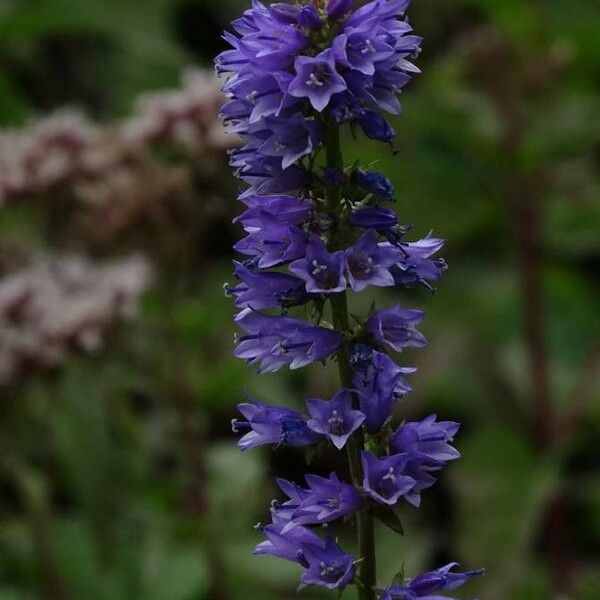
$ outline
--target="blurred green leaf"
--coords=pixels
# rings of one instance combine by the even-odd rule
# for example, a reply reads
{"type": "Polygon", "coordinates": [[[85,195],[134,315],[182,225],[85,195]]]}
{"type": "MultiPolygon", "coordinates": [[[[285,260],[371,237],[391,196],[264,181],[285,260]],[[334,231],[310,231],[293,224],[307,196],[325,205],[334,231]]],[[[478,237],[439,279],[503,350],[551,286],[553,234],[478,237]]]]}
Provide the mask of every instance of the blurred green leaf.
{"type": "Polygon", "coordinates": [[[528,568],[531,564],[534,540],[545,512],[544,508],[560,484],[559,473],[562,466],[560,456],[539,457],[517,433],[509,429],[491,425],[482,428],[461,443],[462,460],[453,471],[454,490],[458,499],[460,540],[461,553],[469,564],[482,564],[486,569],[486,597],[491,600],[511,597],[516,585],[521,584],[529,575],[528,568]]]}

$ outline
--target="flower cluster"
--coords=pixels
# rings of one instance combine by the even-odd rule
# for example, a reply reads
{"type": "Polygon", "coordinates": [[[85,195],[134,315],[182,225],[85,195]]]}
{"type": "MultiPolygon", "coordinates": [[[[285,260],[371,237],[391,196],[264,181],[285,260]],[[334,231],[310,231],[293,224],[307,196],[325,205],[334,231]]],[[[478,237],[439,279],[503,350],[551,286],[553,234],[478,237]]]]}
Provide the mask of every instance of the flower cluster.
{"type": "Polygon", "coordinates": [[[59,367],[72,353],[92,353],[101,346],[107,332],[135,314],[139,297],[149,284],[151,275],[147,263],[138,255],[97,267],[80,257],[43,259],[29,267],[6,276],[0,282],[0,385],[7,385],[25,371],[43,371],[59,367]]]}
{"type": "Polygon", "coordinates": [[[216,58],[217,73],[226,76],[224,91],[229,100],[220,112],[226,125],[243,139],[245,145],[231,152],[231,164],[239,178],[249,185],[239,196],[246,209],[237,220],[246,235],[233,248],[245,258],[235,263],[236,284],[224,287],[240,311],[235,320],[244,333],[238,337],[235,355],[266,373],[288,366],[293,370],[317,361],[337,360],[343,388],[330,399],[308,399],[305,412],[249,399],[238,407],[244,418],[232,421],[234,431],[244,433],[238,443],[242,451],[262,445],[302,447],[326,444],[347,452],[351,477],[306,475],[306,486],[282,479],[277,481],[285,498],[272,502],[271,523],[260,527],[266,538],[254,551],[292,561],[303,567],[302,583],[340,589],[354,582],[362,600],[373,600],[380,589],[382,600],[440,597],[435,592],[453,589],[481,571],[453,572],[454,563],[382,590],[376,583],[373,530],[373,515],[387,524],[398,522],[397,507],[403,501],[419,507],[422,492],[434,484],[439,470],[460,455],[451,444],[460,425],[431,417],[394,427],[394,408],[411,389],[407,377],[417,369],[397,366],[392,354],[424,346],[427,340],[417,328],[425,313],[398,305],[357,317],[351,326],[347,305],[349,291],[359,293],[370,287],[402,288],[420,285],[432,291],[447,265],[437,254],[445,243],[431,234],[417,241],[406,241],[410,227],[403,226],[390,206],[396,194],[388,177],[359,165],[344,166],[339,135],[343,127],[391,145],[395,132],[381,112],[400,113],[398,94],[419,69],[410,61],[418,55],[421,38],[413,34],[405,13],[409,0],[375,0],[358,8],[352,0],[315,0],[266,6],[256,0],[224,37],[231,47],[216,58]],[[314,529],[341,518],[354,521],[358,532],[359,554],[356,558],[341,549],[333,536],[320,537],[314,529]]]}
{"type": "Polygon", "coordinates": [[[132,185],[144,180],[161,181],[161,172],[148,173],[153,148],[159,142],[165,143],[204,159],[223,153],[237,144],[234,136],[228,136],[218,118],[218,108],[224,100],[217,77],[202,71],[194,70],[184,73],[182,89],[145,95],[141,97],[134,113],[130,118],[114,126],[98,126],[78,111],[63,109],[20,130],[0,132],[0,204],[31,194],[41,195],[66,189],[72,190],[85,201],[98,204],[100,196],[105,197],[112,186],[122,185],[116,196],[128,192],[132,185]]]}

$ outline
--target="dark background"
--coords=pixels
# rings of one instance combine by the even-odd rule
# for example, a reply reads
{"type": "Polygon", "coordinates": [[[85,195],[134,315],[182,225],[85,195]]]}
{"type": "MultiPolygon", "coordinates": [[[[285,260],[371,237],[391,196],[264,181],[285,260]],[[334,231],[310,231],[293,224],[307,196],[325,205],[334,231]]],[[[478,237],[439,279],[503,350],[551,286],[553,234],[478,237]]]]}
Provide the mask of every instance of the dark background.
{"type": "MultiPolygon", "coordinates": [[[[395,181],[399,217],[420,236],[431,229],[448,240],[444,255],[451,266],[434,297],[423,291],[403,292],[402,303],[429,312],[422,329],[431,341],[427,349],[406,353],[405,363],[420,367],[401,413],[412,419],[431,413],[464,423],[456,442],[464,457],[447,468],[437,486],[425,495],[422,509],[402,508],[406,537],[379,530],[379,576],[383,583],[405,564],[408,575],[456,559],[466,567],[486,566],[486,575],[457,596],[496,600],[600,599],[600,444],[598,276],[600,257],[600,6],[589,0],[415,0],[409,15],[425,41],[419,63],[424,72],[403,92],[403,114],[397,121],[399,155],[394,157],[384,146],[347,139],[345,160],[371,159],[395,181]]],[[[231,355],[233,332],[231,303],[222,297],[222,283],[231,277],[231,245],[239,233],[232,224],[237,187],[222,151],[198,154],[161,147],[153,150],[150,189],[163,189],[166,168],[182,173],[183,183],[165,189],[158,212],[149,191],[133,189],[139,209],[116,233],[95,216],[91,229],[71,184],[25,193],[0,203],[0,275],[5,279],[42,253],[86,255],[94,264],[139,251],[149,258],[156,273],[134,319],[107,330],[102,348],[93,353],[74,351],[52,369],[33,364],[2,384],[0,434],[0,598],[150,599],[271,600],[295,597],[297,567],[250,554],[260,535],[251,526],[268,518],[268,503],[275,494],[273,475],[299,476],[306,468],[297,452],[262,450],[240,454],[228,424],[247,391],[266,401],[300,406],[306,395],[325,397],[336,388],[335,374],[320,367],[259,378],[231,355]]],[[[211,59],[223,46],[219,31],[247,5],[241,0],[0,0],[0,125],[15,131],[63,106],[81,107],[93,121],[108,129],[133,112],[137,96],[147,91],[179,87],[182,70],[192,64],[211,68],[211,59]]],[[[326,473],[336,458],[325,456],[312,468],[326,473]]],[[[376,296],[382,305],[394,302],[397,292],[385,290],[376,296]]],[[[333,597],[306,589],[300,598],[333,597]]]]}

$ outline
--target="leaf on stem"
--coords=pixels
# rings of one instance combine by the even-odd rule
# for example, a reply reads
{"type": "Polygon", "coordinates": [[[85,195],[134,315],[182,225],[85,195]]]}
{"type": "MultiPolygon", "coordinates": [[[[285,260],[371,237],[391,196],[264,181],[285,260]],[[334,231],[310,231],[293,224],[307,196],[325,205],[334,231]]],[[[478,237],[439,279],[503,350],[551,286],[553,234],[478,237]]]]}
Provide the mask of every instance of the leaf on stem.
{"type": "Polygon", "coordinates": [[[400,535],[404,535],[404,530],[401,521],[393,507],[376,504],[371,506],[369,509],[371,515],[389,528],[400,535]]]}

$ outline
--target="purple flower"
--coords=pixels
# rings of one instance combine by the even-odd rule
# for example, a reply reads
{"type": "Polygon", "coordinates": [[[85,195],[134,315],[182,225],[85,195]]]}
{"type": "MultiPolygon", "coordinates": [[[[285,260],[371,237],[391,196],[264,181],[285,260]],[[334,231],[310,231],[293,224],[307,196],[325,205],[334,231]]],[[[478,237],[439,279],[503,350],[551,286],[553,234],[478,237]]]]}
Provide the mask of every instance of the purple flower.
{"type": "Polygon", "coordinates": [[[395,281],[389,269],[397,261],[397,254],[381,247],[377,242],[376,234],[372,231],[368,231],[350,248],[345,252],[346,256],[347,274],[350,285],[355,292],[359,292],[365,289],[368,285],[383,287],[394,285],[395,281]]]}
{"type": "Polygon", "coordinates": [[[288,24],[297,24],[300,10],[298,7],[283,3],[275,3],[270,5],[269,9],[274,18],[283,23],[288,24]]]}
{"type": "MultiPolygon", "coordinates": [[[[418,283],[433,291],[429,282],[439,280],[448,266],[443,259],[435,259],[431,257],[442,248],[445,240],[434,238],[431,233],[427,237],[415,242],[402,244],[398,249],[398,261],[391,269],[396,284],[410,287],[418,283]]],[[[381,246],[386,247],[393,246],[385,241],[381,246]]]]}
{"type": "Polygon", "coordinates": [[[256,546],[253,554],[260,555],[268,555],[297,563],[304,567],[305,571],[302,577],[302,582],[307,585],[318,585],[331,589],[342,588],[352,582],[355,570],[353,556],[342,551],[332,538],[328,535],[324,540],[307,528],[292,522],[278,514],[274,514],[272,523],[261,528],[267,539],[256,546]]]}
{"type": "Polygon", "coordinates": [[[376,172],[368,172],[362,169],[357,169],[354,173],[354,178],[358,185],[368,192],[376,196],[386,200],[393,200],[395,192],[393,185],[389,179],[383,174],[376,172]]]}
{"type": "Polygon", "coordinates": [[[459,424],[451,422],[436,422],[436,416],[432,415],[420,422],[408,422],[399,427],[390,440],[390,446],[394,452],[404,453],[408,458],[406,473],[415,479],[416,484],[405,499],[415,506],[419,506],[421,501],[420,493],[435,484],[436,478],[430,473],[438,471],[449,461],[454,460],[460,457],[458,451],[449,444],[459,428],[459,424]]]}
{"type": "Polygon", "coordinates": [[[398,222],[398,216],[391,210],[375,207],[367,206],[355,210],[349,215],[348,220],[351,225],[365,229],[373,229],[378,231],[387,229],[396,226],[398,222]]]}
{"type": "Polygon", "coordinates": [[[376,71],[375,63],[379,62],[394,55],[394,48],[387,43],[386,36],[373,36],[373,31],[369,30],[353,29],[339,35],[333,40],[332,45],[336,62],[345,67],[357,71],[366,75],[374,75],[376,71]]]}
{"type": "Polygon", "coordinates": [[[406,586],[396,585],[392,585],[385,590],[380,600],[413,600],[420,597],[424,600],[452,600],[444,596],[439,596],[435,592],[452,590],[461,586],[473,577],[481,575],[484,569],[479,569],[468,571],[461,573],[453,573],[451,570],[459,564],[454,562],[433,571],[421,574],[408,582],[406,586]]]}
{"type": "Polygon", "coordinates": [[[436,415],[431,415],[421,421],[405,423],[396,430],[390,441],[390,446],[395,452],[408,454],[410,458],[419,460],[431,470],[436,470],[442,467],[446,462],[460,458],[460,453],[450,445],[461,425],[454,422],[444,421],[438,422],[436,415]]]}
{"type": "Polygon", "coordinates": [[[234,352],[235,356],[246,360],[251,364],[260,363],[260,373],[276,371],[286,364],[292,369],[297,369],[318,360],[324,360],[336,351],[343,341],[342,335],[330,329],[314,326],[303,321],[287,317],[269,316],[247,309],[236,317],[236,322],[247,334],[239,338],[239,342],[234,352]]]}
{"type": "Polygon", "coordinates": [[[345,91],[346,87],[345,80],[336,72],[334,52],[329,47],[315,57],[303,56],[297,56],[295,60],[295,69],[297,74],[290,84],[288,91],[293,97],[308,98],[314,109],[321,112],[326,108],[334,94],[345,91]]]}
{"type": "Polygon", "coordinates": [[[416,372],[416,368],[400,367],[386,354],[372,350],[367,346],[358,343],[354,348],[351,356],[354,372],[352,380],[353,386],[359,393],[360,409],[366,416],[365,425],[370,432],[378,432],[383,425],[391,415],[394,404],[412,390],[403,376],[416,372]],[[358,352],[360,359],[356,358],[358,352]]]}
{"type": "Polygon", "coordinates": [[[286,169],[281,166],[281,159],[277,157],[267,157],[254,153],[243,157],[238,161],[240,151],[235,151],[232,155],[232,166],[237,167],[236,175],[245,181],[251,186],[243,196],[258,194],[280,194],[290,192],[304,188],[309,180],[307,172],[301,167],[294,165],[286,169]]]}
{"type": "Polygon", "coordinates": [[[293,515],[303,501],[310,495],[310,491],[305,489],[294,483],[281,478],[276,479],[277,484],[281,490],[289,499],[282,502],[274,500],[271,505],[271,513],[275,521],[275,518],[289,521],[287,525],[281,530],[283,534],[295,524],[298,524],[292,520],[293,515]]]}
{"type": "Polygon", "coordinates": [[[221,73],[245,73],[250,69],[260,68],[266,72],[284,70],[290,67],[296,54],[308,45],[308,40],[300,30],[281,17],[283,13],[276,11],[271,11],[259,2],[255,1],[252,8],[244,12],[243,16],[232,23],[234,29],[241,37],[226,33],[224,37],[231,44],[234,49],[223,52],[216,58],[217,71],[221,73]]]}
{"type": "Polygon", "coordinates": [[[353,557],[340,549],[332,537],[328,536],[321,544],[309,543],[301,543],[301,551],[308,566],[301,579],[304,584],[311,585],[318,585],[330,589],[343,588],[354,580],[355,567],[353,557]]]}
{"type": "Polygon", "coordinates": [[[256,401],[239,404],[238,408],[246,420],[242,421],[235,418],[232,422],[232,428],[235,433],[246,430],[250,430],[238,441],[238,445],[243,451],[263,445],[278,444],[296,447],[311,445],[318,441],[319,436],[307,427],[305,418],[297,411],[284,407],[270,405],[256,401]]]}
{"type": "Polygon", "coordinates": [[[366,451],[362,451],[361,458],[364,476],[363,486],[368,495],[376,501],[383,504],[392,505],[396,504],[400,498],[411,490],[415,483],[413,478],[404,474],[407,463],[406,455],[401,454],[379,458],[366,451]]]}
{"type": "Polygon", "coordinates": [[[326,7],[328,18],[331,20],[336,20],[341,18],[347,14],[350,10],[354,1],[355,0],[329,0],[326,7]]]}
{"type": "Polygon", "coordinates": [[[268,555],[298,563],[305,567],[309,564],[304,557],[302,547],[304,544],[317,545],[322,545],[323,543],[320,537],[308,529],[298,524],[290,524],[289,520],[275,513],[272,524],[262,527],[262,531],[267,539],[256,546],[254,550],[254,554],[259,555],[268,555]]]}
{"type": "Polygon", "coordinates": [[[397,115],[401,111],[397,95],[419,69],[406,59],[417,54],[421,40],[418,36],[410,35],[411,27],[407,22],[401,19],[408,2],[403,0],[394,0],[385,2],[375,1],[361,7],[349,16],[344,25],[342,33],[347,35],[349,39],[365,40],[355,61],[351,60],[346,61],[355,68],[344,74],[348,87],[358,99],[373,101],[378,107],[397,115]],[[370,54],[378,54],[371,67],[368,64],[370,54]]]}
{"type": "Polygon", "coordinates": [[[401,90],[411,79],[410,75],[395,68],[397,65],[397,58],[395,57],[388,61],[386,68],[378,70],[373,78],[373,82],[368,91],[368,96],[376,105],[390,113],[396,115],[401,113],[401,106],[397,96],[401,90]]]}
{"type": "Polygon", "coordinates": [[[347,284],[343,274],[344,270],[344,251],[339,251],[330,254],[319,237],[313,234],[306,248],[305,256],[289,265],[290,271],[306,282],[306,291],[313,293],[332,293],[344,291],[347,284]]]}
{"type": "Polygon", "coordinates": [[[295,523],[316,525],[330,522],[346,516],[354,512],[360,504],[361,500],[359,493],[353,486],[339,480],[336,474],[332,473],[329,478],[325,478],[310,474],[305,476],[309,489],[303,489],[290,482],[283,480],[278,480],[281,489],[290,498],[286,502],[275,504],[275,512],[290,517],[291,521],[295,523]]]}
{"type": "Polygon", "coordinates": [[[322,139],[322,126],[313,119],[305,119],[301,113],[296,113],[291,117],[266,117],[265,124],[272,133],[260,147],[260,152],[267,156],[281,157],[283,170],[289,168],[303,156],[312,152],[322,139]]]}
{"type": "Polygon", "coordinates": [[[310,417],[308,424],[311,429],[328,437],[339,451],[343,448],[350,436],[361,426],[365,419],[365,415],[361,412],[352,408],[352,390],[344,389],[339,392],[330,400],[311,399],[307,400],[307,406],[310,417]]]}
{"type": "Polygon", "coordinates": [[[244,126],[256,123],[268,116],[279,115],[282,110],[292,107],[299,102],[285,93],[292,78],[291,74],[283,72],[269,73],[257,73],[249,72],[246,76],[231,78],[222,89],[232,100],[220,111],[225,123],[240,124],[244,126]]]}
{"type": "Polygon", "coordinates": [[[262,228],[252,232],[234,245],[234,249],[242,254],[259,257],[258,268],[268,268],[298,259],[305,254],[307,241],[305,233],[300,229],[294,226],[279,222],[277,218],[267,214],[262,214],[262,228]]]}
{"type": "Polygon", "coordinates": [[[283,273],[273,272],[257,272],[247,269],[243,264],[234,261],[236,277],[241,281],[234,287],[225,284],[226,295],[235,297],[235,306],[239,308],[251,308],[255,310],[273,308],[278,306],[285,309],[304,304],[308,301],[309,297],[306,293],[304,283],[301,279],[283,273]]]}
{"type": "Polygon", "coordinates": [[[421,322],[425,315],[424,311],[407,309],[402,309],[399,304],[391,308],[377,311],[368,320],[365,325],[366,330],[369,332],[376,342],[382,345],[386,344],[398,352],[407,347],[424,347],[427,343],[425,337],[414,327],[421,322]]]}
{"type": "Polygon", "coordinates": [[[388,20],[392,20],[402,16],[410,3],[410,0],[390,0],[382,2],[381,0],[374,0],[356,10],[346,21],[346,27],[359,27],[363,25],[367,22],[370,24],[384,22],[388,20]]]}
{"type": "MultiPolygon", "coordinates": [[[[295,196],[279,195],[264,196],[260,195],[248,195],[240,199],[248,208],[245,212],[234,220],[242,225],[247,232],[257,231],[265,227],[265,214],[282,223],[286,223],[290,225],[299,225],[308,220],[313,211],[313,205],[310,200],[299,198],[295,196]]],[[[273,219],[267,219],[266,223],[272,223],[273,219]]]]}

